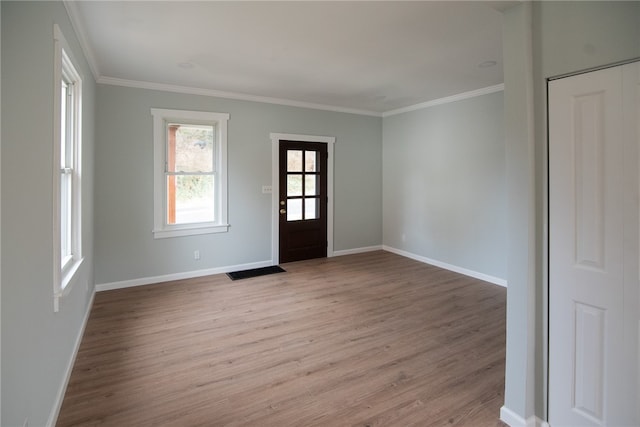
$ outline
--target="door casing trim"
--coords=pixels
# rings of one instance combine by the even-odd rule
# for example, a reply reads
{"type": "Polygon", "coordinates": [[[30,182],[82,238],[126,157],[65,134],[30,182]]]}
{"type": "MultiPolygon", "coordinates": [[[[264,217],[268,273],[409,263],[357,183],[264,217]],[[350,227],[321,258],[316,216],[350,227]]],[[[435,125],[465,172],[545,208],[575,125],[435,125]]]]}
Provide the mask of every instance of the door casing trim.
{"type": "Polygon", "coordinates": [[[334,194],[334,146],[336,137],[280,133],[270,133],[270,139],[272,143],[272,222],[272,241],[271,258],[273,266],[279,264],[279,163],[279,144],[281,140],[297,141],[302,142],[318,142],[327,144],[328,161],[327,162],[327,195],[328,199],[327,204],[327,257],[334,256],[333,246],[334,212],[333,204],[334,194]]]}

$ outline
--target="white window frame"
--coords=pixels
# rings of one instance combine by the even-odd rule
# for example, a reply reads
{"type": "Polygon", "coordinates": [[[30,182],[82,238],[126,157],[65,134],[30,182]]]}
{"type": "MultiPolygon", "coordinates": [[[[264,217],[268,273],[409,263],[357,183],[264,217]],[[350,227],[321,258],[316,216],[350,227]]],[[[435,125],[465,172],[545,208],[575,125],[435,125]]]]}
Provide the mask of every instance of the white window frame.
{"type": "Polygon", "coordinates": [[[54,263],[54,311],[59,311],[59,299],[69,293],[84,259],[82,253],[82,203],[81,198],[82,122],[82,79],[77,69],[69,47],[58,25],[54,25],[54,131],[53,170],[53,213],[54,245],[53,249],[54,263]],[[62,254],[61,244],[63,231],[61,209],[63,196],[61,186],[61,178],[63,174],[70,176],[71,191],[69,195],[70,201],[69,254],[62,254]],[[63,141],[62,130],[62,85],[63,79],[69,86],[71,101],[67,108],[65,132],[66,136],[63,141]],[[62,165],[61,156],[63,144],[69,156],[69,161],[62,165]]]}
{"type": "Polygon", "coordinates": [[[229,226],[227,216],[227,124],[230,114],[210,112],[152,108],[151,113],[153,118],[154,168],[154,225],[153,232],[154,238],[166,238],[205,234],[227,232],[229,226]],[[216,221],[187,224],[167,224],[167,193],[166,178],[168,134],[167,128],[169,123],[178,123],[213,126],[215,134],[214,149],[215,165],[214,208],[216,221]]]}

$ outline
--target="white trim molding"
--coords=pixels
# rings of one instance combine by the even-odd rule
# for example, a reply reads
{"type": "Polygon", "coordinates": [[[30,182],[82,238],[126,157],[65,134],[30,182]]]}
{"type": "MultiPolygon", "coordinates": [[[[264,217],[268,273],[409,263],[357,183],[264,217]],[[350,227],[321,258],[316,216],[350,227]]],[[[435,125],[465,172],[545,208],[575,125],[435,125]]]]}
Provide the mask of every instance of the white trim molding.
{"type": "Polygon", "coordinates": [[[324,104],[305,102],[279,98],[262,96],[240,93],[178,85],[148,82],[116,78],[102,76],[96,79],[97,83],[102,84],[135,88],[196,95],[263,103],[320,110],[369,116],[382,117],[382,113],[378,112],[342,107],[333,106],[324,104]]]}
{"type": "Polygon", "coordinates": [[[90,299],[87,305],[80,329],[74,343],[72,354],[67,364],[65,371],[64,378],[57,393],[53,407],[46,425],[48,427],[55,427],[71,375],[84,334],[94,302],[95,290],[91,295],[90,299]]]}
{"type": "Polygon", "coordinates": [[[54,66],[53,74],[54,90],[54,98],[53,113],[54,117],[53,134],[52,197],[53,261],[53,312],[59,312],[60,298],[68,294],[77,277],[77,273],[83,263],[82,246],[82,76],[78,71],[77,62],[58,24],[53,24],[54,66]],[[61,245],[66,239],[66,252],[62,253],[61,245]],[[62,185],[62,177],[66,178],[66,191],[62,185]],[[60,206],[67,206],[62,215],[60,206]],[[66,84],[66,90],[62,93],[66,84]],[[62,222],[66,223],[64,228],[62,222]],[[66,153],[63,158],[62,153],[66,153]]]}
{"type": "Polygon", "coordinates": [[[271,133],[270,138],[272,142],[278,142],[281,140],[288,140],[304,142],[316,142],[332,144],[335,143],[336,137],[320,136],[309,135],[299,134],[277,133],[271,133]]]}
{"type": "Polygon", "coordinates": [[[504,84],[496,85],[462,93],[417,104],[410,106],[388,111],[383,113],[381,117],[386,117],[408,112],[427,108],[440,105],[489,94],[504,91],[504,84]]]}
{"type": "Polygon", "coordinates": [[[279,264],[279,217],[278,213],[279,209],[279,142],[282,140],[287,140],[303,142],[318,142],[327,144],[328,159],[327,168],[327,195],[328,199],[327,206],[327,257],[333,257],[334,229],[334,151],[335,137],[280,133],[271,133],[270,138],[272,145],[272,261],[273,265],[279,264]]]}
{"type": "Polygon", "coordinates": [[[373,246],[357,248],[342,250],[335,251],[333,252],[333,256],[341,256],[357,254],[376,251],[383,250],[383,249],[382,245],[376,245],[374,246],[373,246]]]}
{"type": "Polygon", "coordinates": [[[242,264],[219,267],[192,271],[140,278],[108,283],[96,284],[96,291],[98,292],[147,285],[206,276],[226,273],[236,271],[259,268],[265,267],[273,265],[271,261],[264,261],[242,264]]]}
{"type": "Polygon", "coordinates": [[[464,99],[504,90],[504,84],[487,87],[421,103],[385,112],[381,112],[316,103],[241,93],[169,84],[141,81],[103,76],[100,71],[96,56],[89,42],[88,34],[82,20],[76,1],[62,0],[82,50],[97,83],[111,85],[136,88],[197,95],[256,102],[320,110],[378,117],[385,117],[464,99]]]}
{"type": "Polygon", "coordinates": [[[504,287],[507,287],[507,281],[504,279],[482,273],[436,260],[395,248],[389,246],[383,245],[382,249],[408,258],[458,273],[481,280],[504,287]]]}
{"type": "Polygon", "coordinates": [[[62,0],[81,48],[94,78],[97,82],[100,76],[100,73],[95,56],[88,39],[86,30],[76,1],[62,0]]]}
{"type": "Polygon", "coordinates": [[[548,423],[535,416],[531,416],[525,420],[525,419],[508,408],[503,405],[500,410],[500,420],[511,427],[551,427],[548,423]]]}
{"type": "Polygon", "coordinates": [[[343,107],[278,98],[261,96],[210,89],[133,80],[101,76],[96,79],[97,83],[102,84],[143,89],[213,97],[279,105],[328,111],[378,117],[386,117],[458,101],[502,91],[504,90],[504,84],[500,84],[475,90],[452,95],[397,109],[384,112],[380,112],[343,107]]]}

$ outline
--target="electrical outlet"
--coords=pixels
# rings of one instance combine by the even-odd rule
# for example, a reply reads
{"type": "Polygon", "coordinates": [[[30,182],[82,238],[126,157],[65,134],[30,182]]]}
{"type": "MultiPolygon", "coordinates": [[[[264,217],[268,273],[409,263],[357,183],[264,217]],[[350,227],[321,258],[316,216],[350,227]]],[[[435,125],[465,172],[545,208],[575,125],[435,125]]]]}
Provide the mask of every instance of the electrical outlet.
{"type": "Polygon", "coordinates": [[[194,260],[199,260],[200,258],[200,254],[199,250],[195,250],[193,254],[194,258],[194,260]]]}
{"type": "Polygon", "coordinates": [[[272,186],[270,185],[263,185],[262,188],[262,193],[265,194],[271,194],[272,192],[272,186]]]}

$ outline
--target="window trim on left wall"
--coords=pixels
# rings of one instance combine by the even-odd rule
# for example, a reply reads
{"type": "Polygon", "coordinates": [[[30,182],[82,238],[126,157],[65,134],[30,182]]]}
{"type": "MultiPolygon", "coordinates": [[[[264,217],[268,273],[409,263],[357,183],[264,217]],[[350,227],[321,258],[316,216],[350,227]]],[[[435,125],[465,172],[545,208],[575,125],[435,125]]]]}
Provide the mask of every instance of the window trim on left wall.
{"type": "Polygon", "coordinates": [[[54,311],[58,313],[61,298],[69,293],[83,262],[82,245],[81,161],[82,155],[82,80],[68,44],[58,25],[54,24],[53,34],[54,42],[54,77],[53,176],[53,281],[54,311]],[[69,254],[63,258],[62,249],[63,231],[61,210],[63,199],[61,180],[63,175],[70,175],[70,206],[68,214],[70,218],[69,247],[69,254]],[[62,126],[63,80],[68,86],[71,100],[65,111],[65,127],[62,126]],[[68,154],[68,162],[62,163],[63,146],[68,154]],[[66,135],[63,139],[63,128],[66,135]]]}

